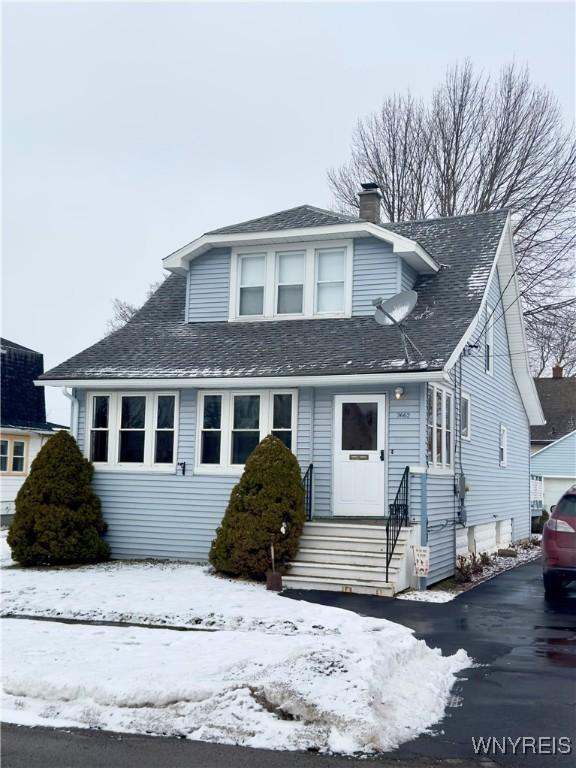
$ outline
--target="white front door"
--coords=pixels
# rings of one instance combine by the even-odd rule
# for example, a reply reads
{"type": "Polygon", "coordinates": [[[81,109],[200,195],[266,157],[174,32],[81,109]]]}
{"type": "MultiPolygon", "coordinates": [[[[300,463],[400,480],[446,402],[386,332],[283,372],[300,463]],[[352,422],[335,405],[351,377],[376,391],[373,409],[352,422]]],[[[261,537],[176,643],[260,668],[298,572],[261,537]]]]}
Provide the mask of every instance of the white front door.
{"type": "Polygon", "coordinates": [[[352,395],[335,397],[335,412],[333,480],[333,503],[335,515],[356,516],[385,516],[386,454],[386,395],[352,395]]]}

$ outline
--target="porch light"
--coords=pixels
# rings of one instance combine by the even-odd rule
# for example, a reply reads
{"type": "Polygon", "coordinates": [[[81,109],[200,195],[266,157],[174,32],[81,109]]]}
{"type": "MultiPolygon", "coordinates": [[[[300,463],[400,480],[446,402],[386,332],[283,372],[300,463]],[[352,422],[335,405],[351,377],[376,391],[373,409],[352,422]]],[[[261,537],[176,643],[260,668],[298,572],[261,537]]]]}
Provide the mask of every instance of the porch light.
{"type": "Polygon", "coordinates": [[[403,397],[404,393],[404,388],[402,387],[396,387],[394,391],[395,399],[399,400],[403,397]]]}

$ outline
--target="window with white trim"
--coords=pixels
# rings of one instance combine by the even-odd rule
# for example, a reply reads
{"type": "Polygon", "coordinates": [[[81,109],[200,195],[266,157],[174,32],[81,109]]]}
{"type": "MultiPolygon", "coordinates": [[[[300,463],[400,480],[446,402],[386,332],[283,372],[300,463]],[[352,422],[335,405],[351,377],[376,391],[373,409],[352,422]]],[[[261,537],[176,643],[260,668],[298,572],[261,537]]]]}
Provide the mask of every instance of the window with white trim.
{"type": "Polygon", "coordinates": [[[243,466],[249,456],[261,440],[269,434],[273,434],[283,441],[288,448],[292,449],[295,443],[297,396],[296,391],[220,392],[199,392],[198,408],[199,416],[198,422],[199,426],[196,456],[196,464],[199,471],[214,471],[237,470],[243,466]]]}
{"type": "Polygon", "coordinates": [[[112,392],[108,393],[89,393],[87,418],[88,430],[86,445],[87,457],[98,467],[136,469],[175,470],[178,394],[159,392],[112,392]]]}
{"type": "Polygon", "coordinates": [[[428,384],[427,391],[427,459],[429,467],[451,469],[453,458],[453,398],[451,393],[441,386],[428,384]]]}
{"type": "Polygon", "coordinates": [[[300,318],[305,317],[342,317],[351,315],[352,269],[352,241],[330,241],[322,244],[300,244],[296,247],[282,247],[239,248],[233,249],[232,260],[230,302],[230,319],[235,320],[300,318]]]}
{"type": "Polygon", "coordinates": [[[460,411],[460,431],[462,439],[469,440],[471,439],[471,400],[470,396],[466,394],[461,394],[460,411]]]}
{"type": "Polygon", "coordinates": [[[500,425],[499,450],[499,465],[503,467],[507,466],[508,451],[507,438],[507,429],[504,425],[500,425]]]}
{"type": "Polygon", "coordinates": [[[485,370],[489,375],[493,375],[494,369],[494,325],[495,319],[494,315],[495,311],[490,305],[486,305],[486,315],[485,346],[485,370]]]}
{"type": "Polygon", "coordinates": [[[20,437],[12,436],[6,436],[0,440],[0,473],[5,474],[13,474],[18,475],[25,474],[27,467],[27,449],[28,441],[20,437]]]}

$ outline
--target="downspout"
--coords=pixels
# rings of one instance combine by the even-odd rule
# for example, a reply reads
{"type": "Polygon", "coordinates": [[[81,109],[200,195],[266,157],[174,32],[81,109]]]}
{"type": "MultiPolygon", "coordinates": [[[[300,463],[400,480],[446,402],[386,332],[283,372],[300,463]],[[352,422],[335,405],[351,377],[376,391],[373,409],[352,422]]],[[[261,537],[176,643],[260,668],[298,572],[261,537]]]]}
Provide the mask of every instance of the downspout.
{"type": "Polygon", "coordinates": [[[69,392],[66,387],[62,387],[61,390],[63,395],[69,399],[71,403],[71,425],[70,432],[76,441],[78,438],[79,404],[72,388],[69,392]]]}
{"type": "MultiPolygon", "coordinates": [[[[421,476],[421,509],[420,532],[420,544],[424,547],[428,546],[428,512],[427,507],[428,485],[428,469],[426,466],[426,470],[421,476]]],[[[427,588],[427,576],[420,576],[419,579],[418,589],[424,592],[427,588]]]]}

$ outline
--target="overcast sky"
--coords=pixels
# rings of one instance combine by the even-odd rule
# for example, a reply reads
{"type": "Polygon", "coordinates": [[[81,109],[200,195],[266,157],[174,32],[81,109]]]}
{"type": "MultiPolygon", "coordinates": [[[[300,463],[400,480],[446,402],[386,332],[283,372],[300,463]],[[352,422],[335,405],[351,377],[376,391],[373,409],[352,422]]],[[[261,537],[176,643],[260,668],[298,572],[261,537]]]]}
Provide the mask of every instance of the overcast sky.
{"type": "MultiPolygon", "coordinates": [[[[410,88],[416,96],[427,97],[448,66],[469,56],[477,67],[493,73],[512,59],[528,64],[534,79],[554,89],[568,120],[574,113],[574,6],[570,3],[475,3],[461,2],[313,4],[125,3],[3,4],[3,336],[43,352],[47,369],[102,338],[114,296],[140,304],[148,285],[161,277],[160,258],[207,230],[303,203],[330,206],[326,169],[347,159],[351,133],[357,118],[377,109],[384,96],[410,88]]],[[[49,419],[68,422],[68,403],[57,390],[48,391],[49,419]]]]}

